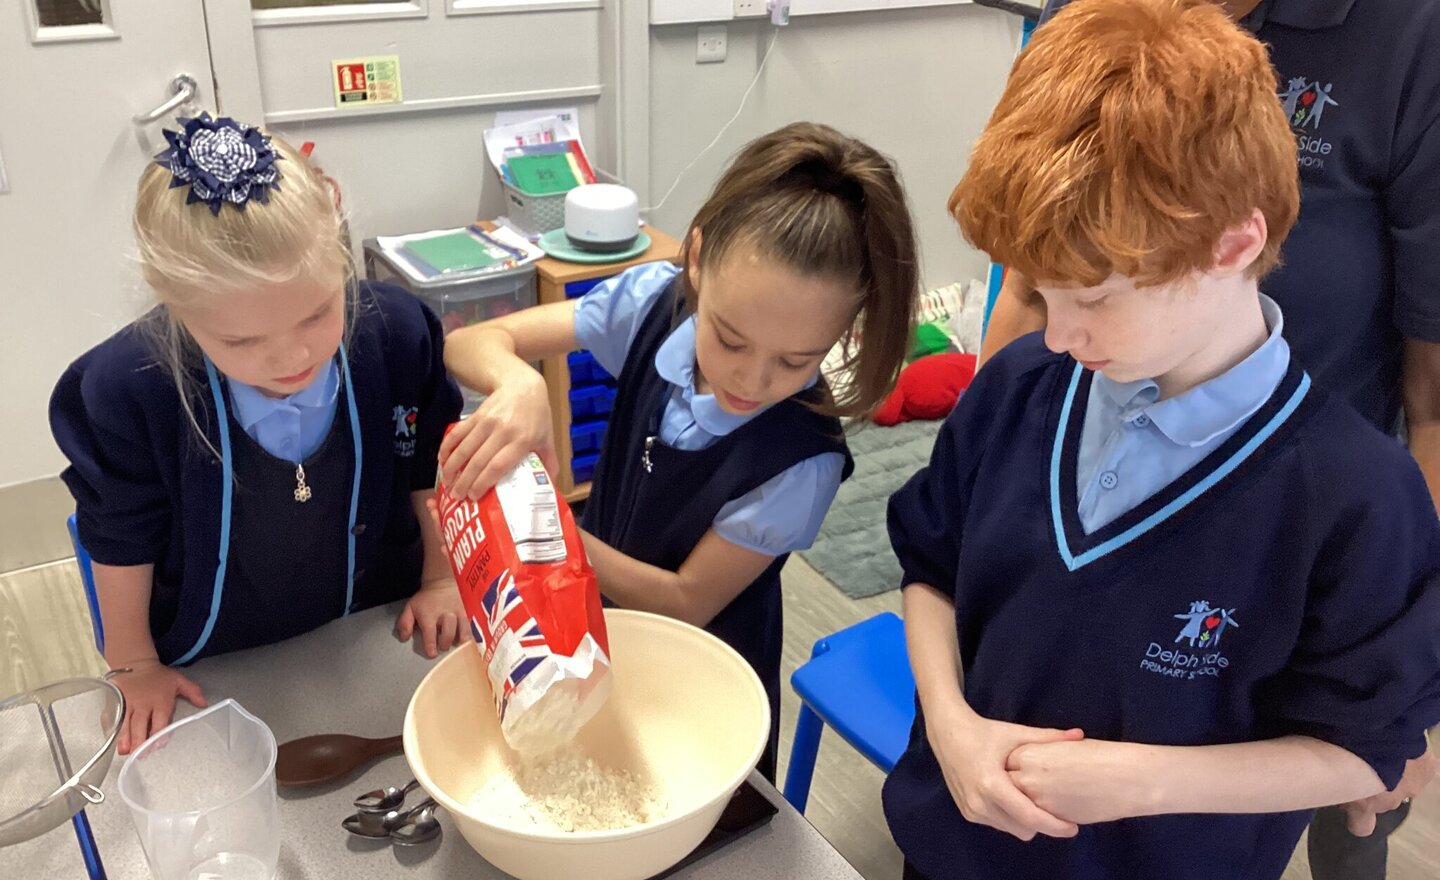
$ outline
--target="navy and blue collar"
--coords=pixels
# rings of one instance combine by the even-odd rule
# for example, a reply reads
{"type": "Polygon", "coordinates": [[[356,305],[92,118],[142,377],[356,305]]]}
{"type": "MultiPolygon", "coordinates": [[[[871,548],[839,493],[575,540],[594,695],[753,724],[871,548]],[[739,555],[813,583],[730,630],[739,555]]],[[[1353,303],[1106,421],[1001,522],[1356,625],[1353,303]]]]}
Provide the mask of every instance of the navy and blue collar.
{"type": "Polygon", "coordinates": [[[1254,351],[1223,373],[1170,398],[1159,400],[1160,388],[1152,378],[1119,383],[1101,374],[1093,376],[1094,389],[1110,401],[1126,422],[1144,415],[1172,442],[1179,446],[1198,447],[1234,430],[1258,410],[1269,398],[1287,371],[1290,360],[1290,349],[1283,336],[1284,323],[1282,311],[1275,302],[1262,294],[1259,303],[1269,335],[1254,351]]]}
{"type": "Polygon", "coordinates": [[[1176,480],[1139,505],[1093,533],[1087,534],[1080,520],[1077,483],[1078,452],[1093,373],[1076,364],[1064,373],[1063,390],[1050,418],[1052,451],[1048,476],[1051,519],[1059,556],[1071,572],[1137,541],[1170,521],[1247,463],[1269,441],[1291,425],[1292,417],[1310,392],[1311,380],[1292,360],[1286,374],[1267,401],[1226,441],[1176,480]]]}

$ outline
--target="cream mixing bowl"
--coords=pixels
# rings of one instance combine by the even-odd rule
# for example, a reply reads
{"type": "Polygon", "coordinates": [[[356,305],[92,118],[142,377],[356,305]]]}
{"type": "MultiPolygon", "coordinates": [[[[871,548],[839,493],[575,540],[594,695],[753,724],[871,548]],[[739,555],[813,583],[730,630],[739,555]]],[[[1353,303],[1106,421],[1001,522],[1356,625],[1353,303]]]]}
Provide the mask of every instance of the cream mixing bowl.
{"type": "Polygon", "coordinates": [[[403,739],[407,759],[421,785],[447,811],[468,843],[486,860],[520,880],[642,880],[664,871],[688,855],[711,832],[728,801],[756,764],[767,741],[770,724],[768,700],[756,673],[733,649],[705,631],[667,617],[625,610],[606,610],[614,681],[606,706],[579,734],[574,747],[606,770],[624,771],[652,786],[658,812],[642,824],[602,831],[557,831],[472,806],[472,799],[498,774],[509,774],[524,760],[505,744],[497,719],[482,658],[474,646],[463,646],[439,661],[416,689],[406,713],[403,739]]]}

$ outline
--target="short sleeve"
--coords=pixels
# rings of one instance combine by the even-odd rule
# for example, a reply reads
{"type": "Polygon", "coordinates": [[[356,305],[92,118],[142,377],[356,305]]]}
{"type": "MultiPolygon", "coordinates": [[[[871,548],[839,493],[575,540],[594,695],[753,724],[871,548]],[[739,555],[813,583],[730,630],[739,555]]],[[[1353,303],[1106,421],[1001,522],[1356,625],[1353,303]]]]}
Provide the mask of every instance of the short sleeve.
{"type": "Polygon", "coordinates": [[[840,485],[845,458],[841,453],[821,454],[797,463],[750,492],[722,507],[713,523],[718,534],[729,542],[764,555],[776,556],[809,548],[813,543],[840,485]]]}
{"type": "Polygon", "coordinates": [[[597,285],[579,300],[575,313],[575,334],[578,347],[589,350],[601,366],[612,375],[619,376],[642,321],[681,269],[670,262],[655,262],[633,267],[597,285]]]}
{"type": "Polygon", "coordinates": [[[75,499],[77,526],[82,544],[97,563],[116,566],[140,565],[158,562],[169,540],[172,511],[140,401],[128,386],[126,371],[133,372],[139,365],[117,365],[86,356],[65,371],[51,397],[49,413],[53,436],[69,463],[60,476],[75,499]]]}
{"type": "Polygon", "coordinates": [[[955,594],[965,500],[962,476],[965,466],[959,453],[959,427],[956,422],[958,408],[942,425],[928,465],[912,476],[889,500],[887,518],[889,537],[902,571],[901,588],[917,583],[928,585],[953,598],[955,594]]]}
{"type": "MultiPolygon", "coordinates": [[[[1440,721],[1440,525],[1419,470],[1399,445],[1353,478],[1373,485],[1360,502],[1346,503],[1317,557],[1305,617],[1296,647],[1285,670],[1260,688],[1254,698],[1270,735],[1306,735],[1340,746],[1366,761],[1390,789],[1397,784],[1407,760],[1421,755],[1425,747],[1424,730],[1440,721]]],[[[1322,490],[1350,495],[1338,476],[1322,490]]]]}
{"type": "Polygon", "coordinates": [[[1049,358],[1039,334],[1030,334],[1009,344],[985,365],[942,425],[927,466],[916,473],[890,498],[887,517],[890,540],[902,570],[901,587],[921,582],[955,598],[961,542],[975,475],[998,413],[1010,397],[1010,390],[1018,374],[1049,358]]]}
{"type": "Polygon", "coordinates": [[[1397,161],[1382,201],[1389,233],[1394,270],[1395,307],[1394,316],[1396,327],[1405,337],[1428,342],[1440,342],[1440,65],[1430,48],[1440,41],[1440,14],[1431,14],[1423,26],[1429,33],[1416,63],[1419,68],[1409,89],[1396,130],[1397,161]]]}

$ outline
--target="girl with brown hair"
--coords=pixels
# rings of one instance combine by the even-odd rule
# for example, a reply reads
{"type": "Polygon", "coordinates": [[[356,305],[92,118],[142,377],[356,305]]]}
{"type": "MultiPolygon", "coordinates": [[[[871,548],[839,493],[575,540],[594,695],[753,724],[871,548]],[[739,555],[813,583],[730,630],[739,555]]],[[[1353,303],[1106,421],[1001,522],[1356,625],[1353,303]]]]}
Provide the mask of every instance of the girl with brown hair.
{"type": "Polygon", "coordinates": [[[826,126],[798,122],[763,136],[742,149],[695,218],[683,242],[683,267],[656,262],[629,269],[575,301],[542,306],[458,331],[448,339],[447,365],[460,382],[490,395],[479,410],[449,434],[440,453],[443,479],[455,494],[477,496],[534,448],[553,459],[550,412],[544,384],[528,362],[585,347],[619,381],[616,401],[584,518],[586,546],[606,598],[623,607],[666,614],[705,628],[729,642],[754,666],[768,690],[772,713],[771,743],[760,767],[774,778],[781,642],[780,570],[789,553],[809,546],[851,464],[838,417],[865,415],[892,386],[905,355],[918,286],[914,232],[894,165],[873,149],[826,126]],[[820,373],[821,361],[842,343],[847,377],[832,387],[820,373]]]}

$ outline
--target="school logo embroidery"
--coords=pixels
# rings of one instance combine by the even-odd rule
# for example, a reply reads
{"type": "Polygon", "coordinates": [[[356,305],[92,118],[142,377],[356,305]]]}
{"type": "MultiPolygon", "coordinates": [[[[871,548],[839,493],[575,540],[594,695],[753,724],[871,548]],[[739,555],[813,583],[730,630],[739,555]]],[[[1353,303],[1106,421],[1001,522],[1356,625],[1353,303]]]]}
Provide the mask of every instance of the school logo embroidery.
{"type": "Polygon", "coordinates": [[[1232,616],[1235,609],[1212,609],[1207,601],[1192,602],[1189,611],[1183,614],[1175,614],[1174,618],[1188,621],[1175,639],[1175,644],[1187,639],[1190,648],[1218,648],[1222,634],[1227,626],[1239,626],[1232,616]]]}
{"type": "Polygon", "coordinates": [[[1184,622],[1169,648],[1152,640],[1139,666],[1144,670],[1169,677],[1190,680],[1205,676],[1219,677],[1220,671],[1229,666],[1229,661],[1219,649],[1222,637],[1227,628],[1240,626],[1234,615],[1236,609],[1213,608],[1206,599],[1190,602],[1189,610],[1172,616],[1184,622]]]}
{"type": "Polygon", "coordinates": [[[1324,159],[1333,152],[1334,146],[1332,142],[1318,135],[1327,107],[1338,107],[1339,103],[1332,95],[1334,84],[1329,82],[1310,81],[1303,77],[1293,77],[1288,80],[1287,88],[1279,93],[1282,105],[1292,128],[1297,134],[1297,163],[1302,167],[1324,169],[1324,159]]]}
{"type": "Polygon", "coordinates": [[[411,457],[415,454],[416,443],[415,438],[417,431],[418,408],[396,405],[393,411],[395,443],[395,454],[401,457],[411,457]]]}

